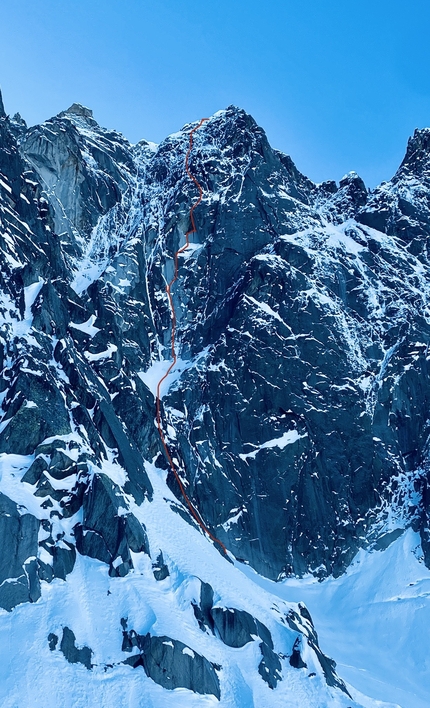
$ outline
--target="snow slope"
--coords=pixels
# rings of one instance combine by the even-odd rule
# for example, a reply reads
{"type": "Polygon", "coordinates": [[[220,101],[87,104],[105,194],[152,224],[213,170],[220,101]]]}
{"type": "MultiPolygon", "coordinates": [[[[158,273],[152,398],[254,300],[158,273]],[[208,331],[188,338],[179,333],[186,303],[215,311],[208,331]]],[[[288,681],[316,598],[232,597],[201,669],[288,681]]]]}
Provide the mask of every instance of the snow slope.
{"type": "MultiPolygon", "coordinates": [[[[321,582],[312,577],[305,579],[289,579],[277,585],[258,576],[258,581],[264,589],[286,599],[305,603],[314,619],[323,651],[336,658],[338,674],[352,686],[375,699],[390,701],[404,708],[428,708],[430,701],[430,657],[428,653],[430,617],[430,572],[422,561],[419,535],[408,529],[384,551],[360,551],[346,573],[338,579],[331,578],[321,582]]],[[[248,568],[249,576],[257,579],[256,574],[248,568]]]]}
{"type": "MultiPolygon", "coordinates": [[[[148,464],[147,469],[154,488],[154,500],[132,510],[146,524],[152,558],[162,549],[171,575],[161,582],[154,580],[150,558],[145,553],[133,555],[135,570],[123,578],[109,578],[107,565],[78,554],[74,569],[65,582],[59,579],[43,586],[41,599],[33,604],[22,604],[9,613],[0,609],[0,646],[6,649],[0,667],[0,703],[3,708],[87,708],[96,704],[104,708],[184,708],[217,706],[227,708],[339,708],[378,707],[379,702],[353,701],[344,693],[327,685],[320,666],[309,646],[304,648],[303,655],[308,665],[306,669],[295,669],[289,665],[288,658],[296,634],[286,627],[284,618],[291,607],[299,608],[279,598],[279,591],[285,587],[275,585],[267,591],[262,588],[263,578],[249,577],[246,565],[228,562],[197,529],[175,512],[176,500],[164,481],[165,473],[148,464]],[[220,666],[221,701],[210,695],[199,695],[185,689],[165,690],[146,677],[142,668],[133,669],[123,663],[121,617],[138,632],[180,638],[186,645],[220,666]],[[276,651],[282,654],[282,679],[272,691],[256,671],[261,657],[257,640],[237,649],[223,645],[218,638],[200,631],[190,603],[198,601],[201,580],[215,588],[215,605],[243,609],[258,617],[271,630],[276,651]],[[93,651],[91,672],[79,664],[69,664],[59,650],[50,651],[47,635],[54,633],[58,636],[66,625],[75,633],[77,647],[88,646],[93,651]]],[[[22,488],[15,458],[13,472],[4,457],[2,485],[11,497],[22,488]]],[[[103,472],[112,474],[112,467],[107,465],[103,472]]]]}

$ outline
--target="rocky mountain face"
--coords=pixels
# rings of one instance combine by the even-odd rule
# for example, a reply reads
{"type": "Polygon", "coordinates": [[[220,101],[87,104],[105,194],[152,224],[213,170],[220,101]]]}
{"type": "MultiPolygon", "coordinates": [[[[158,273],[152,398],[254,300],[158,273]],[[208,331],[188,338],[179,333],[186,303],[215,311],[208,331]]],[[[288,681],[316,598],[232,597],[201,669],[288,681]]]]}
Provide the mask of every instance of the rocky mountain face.
{"type": "Polygon", "coordinates": [[[192,123],[157,146],[145,141],[133,146],[119,133],[100,128],[89,109],[78,105],[29,130],[19,115],[8,118],[0,98],[0,466],[0,606],[7,612],[23,603],[44,604],[51,589],[71,585],[90,558],[109,574],[109,595],[134,587],[138,577],[145,578],[147,617],[130,608],[115,618],[118,647],[107,658],[75,635],[76,626],[46,624],[46,662],[59,655],[91,672],[110,670],[128,678],[134,666],[164,689],[184,688],[196,696],[215,696],[225,706],[279,705],[273,696],[297,706],[358,706],[320,648],[307,608],[248,599],[237,578],[247,566],[271,580],[311,573],[321,579],[343,573],[360,547],[384,547],[409,525],[420,532],[423,557],[430,568],[430,515],[428,458],[430,378],[430,266],[427,238],[430,234],[430,129],[415,131],[396,176],[370,192],[355,172],[340,181],[314,184],[298,171],[291,158],[272,148],[252,117],[234,106],[216,114],[195,133],[189,168],[204,190],[190,247],[179,255],[179,274],[173,290],[178,363],[161,387],[163,426],[170,450],[189,498],[212,533],[224,543],[232,557],[226,559],[200,535],[167,462],[155,422],[155,388],[170,364],[172,318],[165,286],[174,273],[174,254],[182,245],[198,190],[183,169],[192,123]],[[154,621],[162,594],[171,592],[179,616],[170,633],[154,621]],[[247,681],[235,650],[246,646],[256,679],[247,681]],[[193,546],[184,559],[171,540],[177,534],[193,546]],[[234,598],[222,579],[234,571],[238,597],[234,598]],[[200,568],[199,543],[212,560],[200,568]],[[227,671],[243,672],[241,682],[227,671]]]}

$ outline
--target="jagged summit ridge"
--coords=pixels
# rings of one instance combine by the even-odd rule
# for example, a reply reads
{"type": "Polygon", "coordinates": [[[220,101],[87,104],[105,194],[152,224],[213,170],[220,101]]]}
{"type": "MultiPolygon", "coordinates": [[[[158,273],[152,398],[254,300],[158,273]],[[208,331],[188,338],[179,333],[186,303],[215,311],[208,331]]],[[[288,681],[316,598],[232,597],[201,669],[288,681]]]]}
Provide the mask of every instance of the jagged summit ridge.
{"type": "Polygon", "coordinates": [[[399,174],[406,170],[421,177],[428,177],[430,161],[430,128],[415,129],[413,136],[409,138],[405,157],[399,169],[399,174]]]}
{"type": "Polygon", "coordinates": [[[81,116],[81,117],[93,119],[93,111],[79,103],[73,103],[68,109],[59,113],[58,116],[61,117],[73,115],[81,116]]]}

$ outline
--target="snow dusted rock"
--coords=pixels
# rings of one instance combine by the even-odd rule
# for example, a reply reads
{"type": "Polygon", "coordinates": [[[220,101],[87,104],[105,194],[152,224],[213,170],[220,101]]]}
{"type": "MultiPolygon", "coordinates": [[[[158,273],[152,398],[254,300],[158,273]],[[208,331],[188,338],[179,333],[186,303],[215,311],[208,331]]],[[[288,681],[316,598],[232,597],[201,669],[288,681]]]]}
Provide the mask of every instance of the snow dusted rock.
{"type": "MultiPolygon", "coordinates": [[[[271,578],[310,571],[322,576],[341,573],[393,499],[392,478],[418,474],[428,433],[425,414],[428,392],[426,348],[430,333],[427,321],[428,267],[393,237],[358,224],[352,217],[362,215],[373,198],[355,173],[346,176],[338,190],[313,186],[268,146],[264,134],[244,112],[231,107],[205,123],[197,134],[192,167],[206,195],[196,214],[198,232],[191,250],[181,258],[179,281],[174,296],[184,359],[189,362],[163,398],[165,413],[176,435],[170,441],[181,463],[190,494],[205,519],[232,551],[271,578]],[[414,417],[408,410],[411,391],[414,417]],[[395,390],[393,368],[398,366],[395,390]]],[[[169,309],[163,290],[163,268],[168,280],[170,270],[163,253],[173,254],[188,223],[183,201],[192,202],[192,186],[177,180],[177,142],[182,138],[185,151],[186,133],[167,139],[147,166],[149,243],[159,245],[149,270],[150,306],[160,319],[159,335],[168,347],[169,309]]]]}
{"type": "MultiPolygon", "coordinates": [[[[263,131],[246,112],[233,106],[212,116],[195,134],[189,167],[202,186],[204,198],[195,213],[197,231],[179,259],[179,276],[173,291],[176,315],[178,363],[161,390],[163,426],[186,491],[208,527],[242,563],[229,564],[193,524],[166,460],[155,423],[155,386],[170,364],[171,316],[165,285],[173,276],[173,254],[183,244],[197,190],[183,169],[192,123],[157,146],[144,141],[133,147],[119,134],[99,127],[88,108],[77,104],[33,129],[0,111],[0,467],[2,570],[0,605],[7,611],[21,603],[23,627],[36,626],[46,652],[39,661],[53,667],[58,641],[66,659],[92,665],[80,687],[89,706],[98,699],[107,670],[111,672],[121,698],[105,694],[105,708],[113,708],[126,694],[133,705],[134,682],[141,682],[155,707],[171,705],[163,688],[186,688],[187,708],[207,695],[219,698],[223,708],[282,705],[340,708],[354,705],[331,660],[323,654],[307,610],[275,601],[246,566],[273,580],[312,574],[321,579],[342,574],[360,548],[395,539],[391,532],[410,525],[420,531],[425,559],[429,564],[428,424],[430,330],[428,240],[430,225],[429,131],[416,131],[395,178],[370,193],[355,172],[340,181],[315,185],[297,170],[291,158],[271,148],[263,131]],[[118,622],[130,616],[131,665],[143,665],[145,672],[133,672],[124,662],[118,622]],[[63,597],[79,608],[86,620],[78,627],[63,597]]],[[[17,682],[15,704],[29,703],[24,684],[17,682]]],[[[23,674],[28,685],[32,666],[28,663],[23,674]]],[[[80,668],[64,665],[74,678],[80,668]]]]}
{"type": "Polygon", "coordinates": [[[9,611],[22,602],[36,602],[40,596],[40,585],[37,570],[38,564],[37,557],[38,553],[37,536],[39,528],[39,520],[28,513],[21,514],[16,504],[3,494],[0,494],[0,606],[9,611]]]}
{"type": "Polygon", "coordinates": [[[153,573],[156,580],[161,581],[168,577],[170,575],[167,564],[164,561],[162,552],[161,551],[157,557],[156,562],[152,564],[153,573]]]}
{"type": "MultiPolygon", "coordinates": [[[[261,639],[259,646],[262,656],[258,669],[260,675],[272,690],[276,687],[277,683],[282,680],[282,667],[279,656],[274,650],[274,644],[270,630],[260,621],[254,617],[249,612],[233,608],[213,607],[213,590],[209,584],[201,582],[200,603],[192,603],[194,614],[201,630],[210,632],[221,639],[224,644],[237,649],[243,647],[249,643],[261,639]]],[[[344,683],[336,674],[334,661],[324,655],[321,651],[311,617],[305,605],[299,605],[299,614],[291,609],[286,619],[288,625],[293,632],[297,632],[289,658],[289,665],[297,669],[308,667],[302,659],[300,649],[302,645],[304,635],[308,636],[308,641],[317,656],[327,681],[328,685],[337,687],[349,695],[344,683]],[[306,629],[304,633],[304,622],[306,629]]]]}
{"type": "Polygon", "coordinates": [[[167,636],[152,636],[148,634],[142,637],[134,632],[124,632],[123,651],[132,651],[132,647],[137,647],[140,652],[125,660],[124,663],[136,668],[142,665],[148,677],[158,684],[169,690],[181,687],[186,688],[198,694],[212,694],[220,699],[220,685],[215,669],[221,670],[220,666],[213,665],[204,657],[194,651],[180,641],[174,640],[167,636]]]}
{"type": "Polygon", "coordinates": [[[197,619],[199,626],[202,631],[214,634],[214,628],[215,626],[212,614],[212,610],[214,602],[214,593],[213,589],[209,583],[201,582],[199,602],[193,602],[192,605],[195,617],[197,619]]]}
{"type": "Polygon", "coordinates": [[[350,217],[354,218],[358,210],[366,204],[368,199],[369,193],[363,181],[356,173],[352,171],[346,175],[340,180],[339,187],[329,199],[325,194],[322,199],[320,198],[322,210],[326,218],[336,224],[340,224],[346,221],[350,217]]]}
{"type": "Polygon", "coordinates": [[[259,673],[264,681],[268,684],[271,689],[275,689],[279,681],[283,679],[281,674],[282,666],[278,655],[273,650],[273,649],[264,642],[260,642],[260,647],[262,658],[259,664],[258,669],[259,673]]]}
{"type": "Polygon", "coordinates": [[[218,636],[227,646],[238,648],[245,646],[248,642],[253,641],[259,637],[273,650],[273,643],[270,631],[261,622],[245,611],[234,608],[214,607],[214,590],[208,583],[201,582],[200,595],[200,604],[193,603],[194,614],[202,631],[209,631],[218,636]]]}
{"type": "Polygon", "coordinates": [[[24,357],[18,357],[11,371],[13,384],[9,387],[3,403],[8,407],[8,415],[4,419],[5,426],[3,431],[0,435],[0,452],[27,455],[33,453],[40,443],[51,436],[60,435],[68,435],[71,431],[68,413],[64,406],[64,402],[55,380],[46,370],[46,376],[42,377],[35,369],[28,368],[24,365],[30,361],[24,357]]]}
{"type": "Polygon", "coordinates": [[[25,120],[22,117],[18,111],[12,118],[9,123],[9,127],[11,131],[15,136],[18,139],[25,133],[28,127],[25,120]]]}
{"type": "Polygon", "coordinates": [[[73,103],[66,111],[62,111],[57,116],[61,118],[73,116],[79,116],[87,119],[87,123],[92,126],[98,127],[96,122],[93,118],[93,111],[90,109],[78,103],[73,103]]]}
{"type": "Polygon", "coordinates": [[[101,129],[93,119],[91,110],[74,103],[70,108],[42,125],[33,127],[22,136],[20,150],[36,171],[40,181],[47,193],[54,212],[55,231],[62,240],[62,248],[72,258],[83,254],[89,234],[99,218],[120,201],[122,192],[126,190],[133,177],[134,167],[129,144],[120,134],[101,129]]]}
{"type": "Polygon", "coordinates": [[[229,646],[239,648],[258,637],[264,640],[269,647],[273,648],[273,642],[270,633],[267,628],[247,612],[232,608],[213,607],[211,613],[215,630],[219,635],[222,641],[229,646]]]}
{"type": "Polygon", "coordinates": [[[305,625],[307,630],[307,644],[312,648],[316,655],[323,672],[328,685],[338,688],[344,692],[349,696],[350,695],[343,681],[336,675],[336,662],[324,654],[319,647],[318,636],[315,630],[312,619],[309,612],[303,603],[299,603],[298,612],[292,609],[288,613],[286,620],[289,627],[297,632],[289,659],[290,665],[296,669],[307,668],[307,665],[302,655],[307,649],[304,642],[303,625],[305,625]]]}
{"type": "Polygon", "coordinates": [[[282,680],[282,666],[278,655],[273,651],[274,646],[271,634],[267,627],[247,612],[232,608],[213,607],[210,612],[213,624],[213,630],[225,644],[232,647],[239,648],[259,638],[263,640],[259,644],[262,657],[257,670],[263,679],[272,689],[276,688],[278,681],[282,680]]]}
{"type": "Polygon", "coordinates": [[[125,514],[127,506],[118,486],[113,483],[105,474],[95,474],[89,488],[83,498],[83,522],[75,527],[77,550],[81,553],[109,564],[111,575],[124,576],[133,566],[130,554],[130,550],[136,553],[148,552],[148,542],[143,528],[131,514],[125,514]]]}
{"type": "Polygon", "coordinates": [[[368,203],[357,213],[357,219],[361,222],[381,231],[399,238],[407,247],[408,251],[428,262],[429,251],[426,237],[430,227],[430,200],[429,196],[430,178],[430,129],[417,129],[409,140],[405,157],[393,178],[388,182],[383,183],[371,194],[368,203]]]}

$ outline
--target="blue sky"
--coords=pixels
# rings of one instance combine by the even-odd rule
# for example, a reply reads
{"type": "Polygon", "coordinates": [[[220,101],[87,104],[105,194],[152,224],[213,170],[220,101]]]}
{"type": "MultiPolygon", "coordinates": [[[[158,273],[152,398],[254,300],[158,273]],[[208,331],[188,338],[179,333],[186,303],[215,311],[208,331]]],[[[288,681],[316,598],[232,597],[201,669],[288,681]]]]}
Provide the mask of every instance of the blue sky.
{"type": "Polygon", "coordinates": [[[92,107],[96,119],[104,126],[117,128],[134,143],[143,137],[157,142],[187,122],[206,116],[232,103],[247,109],[266,131],[272,145],[290,154],[300,170],[314,180],[338,179],[354,168],[370,187],[392,176],[403,156],[407,139],[416,127],[430,127],[430,5],[428,0],[324,0],[264,0],[68,0],[16,0],[0,3],[0,82],[7,112],[19,111],[30,124],[38,123],[77,101],[92,107]]]}

